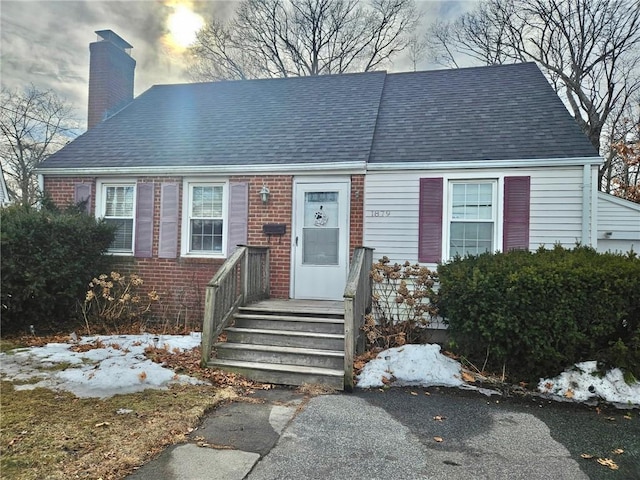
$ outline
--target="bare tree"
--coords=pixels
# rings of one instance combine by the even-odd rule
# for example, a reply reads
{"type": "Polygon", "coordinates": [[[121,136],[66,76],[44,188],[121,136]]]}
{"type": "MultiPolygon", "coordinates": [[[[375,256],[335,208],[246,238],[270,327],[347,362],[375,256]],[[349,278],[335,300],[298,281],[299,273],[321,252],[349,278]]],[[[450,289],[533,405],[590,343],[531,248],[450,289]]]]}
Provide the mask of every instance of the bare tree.
{"type": "Polygon", "coordinates": [[[272,0],[244,0],[238,5],[234,17],[226,23],[216,20],[212,21],[199,33],[192,51],[195,60],[190,70],[191,76],[196,80],[245,79],[249,78],[305,76],[373,70],[386,64],[394,55],[408,47],[419,18],[413,0],[272,0]]]}
{"type": "Polygon", "coordinates": [[[635,98],[621,114],[616,115],[616,120],[610,126],[604,135],[607,141],[611,146],[605,157],[605,168],[602,182],[604,190],[618,196],[640,204],[640,99],[635,98]]]}
{"type": "MultiPolygon", "coordinates": [[[[465,59],[486,64],[495,64],[522,61],[535,61],[545,73],[558,93],[566,102],[575,119],[596,148],[606,157],[610,149],[610,144],[601,145],[604,127],[615,122],[616,112],[623,112],[633,95],[640,90],[640,3],[636,0],[483,0],[476,8],[452,22],[432,25],[427,36],[432,58],[447,66],[457,66],[465,59]]],[[[600,170],[601,181],[608,167],[606,162],[600,170]]]]}
{"type": "Polygon", "coordinates": [[[474,10],[462,15],[457,19],[453,21],[436,20],[429,26],[426,38],[427,47],[434,62],[447,67],[459,68],[459,62],[468,59],[475,63],[490,65],[508,63],[523,59],[517,47],[518,42],[514,40],[512,33],[520,23],[514,13],[515,1],[490,0],[479,3],[474,10]]]}
{"type": "Polygon", "coordinates": [[[32,85],[23,92],[13,91],[3,88],[0,93],[0,156],[9,186],[16,200],[24,205],[33,205],[39,198],[39,191],[35,170],[43,160],[70,141],[75,136],[77,123],[73,120],[70,106],[49,90],[41,91],[32,85]]]}
{"type": "Polygon", "coordinates": [[[407,47],[407,53],[408,57],[412,64],[413,70],[414,72],[417,71],[418,62],[424,58],[427,51],[427,43],[421,38],[414,34],[409,39],[407,47]]]}

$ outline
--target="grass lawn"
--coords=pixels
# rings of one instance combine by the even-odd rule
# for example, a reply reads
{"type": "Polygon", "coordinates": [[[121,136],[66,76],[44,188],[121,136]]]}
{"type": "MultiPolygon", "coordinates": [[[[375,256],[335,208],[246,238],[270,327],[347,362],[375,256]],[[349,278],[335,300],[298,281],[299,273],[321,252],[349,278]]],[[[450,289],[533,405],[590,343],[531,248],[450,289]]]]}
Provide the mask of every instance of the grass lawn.
{"type": "Polygon", "coordinates": [[[170,367],[177,371],[211,380],[213,385],[175,385],[166,390],[147,390],[138,393],[117,395],[107,399],[78,398],[71,393],[40,388],[29,390],[15,390],[12,383],[3,381],[0,388],[0,477],[14,480],[87,478],[94,479],[120,479],[158,454],[168,445],[184,441],[187,434],[197,426],[205,413],[223,401],[241,395],[254,385],[240,377],[199,368],[199,349],[177,355],[158,350],[155,355],[157,361],[170,360],[170,367]]]}

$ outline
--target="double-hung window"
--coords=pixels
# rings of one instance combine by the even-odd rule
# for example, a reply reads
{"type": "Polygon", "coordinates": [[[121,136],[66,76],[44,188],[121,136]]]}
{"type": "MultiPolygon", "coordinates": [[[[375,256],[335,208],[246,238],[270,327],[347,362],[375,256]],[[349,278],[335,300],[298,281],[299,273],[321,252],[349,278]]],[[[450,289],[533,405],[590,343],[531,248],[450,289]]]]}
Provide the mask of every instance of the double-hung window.
{"type": "Polygon", "coordinates": [[[476,182],[462,181],[450,182],[450,212],[449,235],[449,259],[455,256],[476,255],[496,250],[495,234],[496,226],[496,181],[480,181],[476,182]]]}
{"type": "Polygon", "coordinates": [[[224,184],[201,184],[189,184],[188,195],[188,234],[187,243],[188,253],[194,254],[215,255],[224,253],[224,242],[224,184]]]}
{"type": "Polygon", "coordinates": [[[135,184],[103,184],[101,193],[102,197],[101,205],[102,211],[102,216],[107,224],[114,225],[116,228],[115,237],[108,251],[116,253],[133,253],[134,229],[135,201],[135,184]]]}

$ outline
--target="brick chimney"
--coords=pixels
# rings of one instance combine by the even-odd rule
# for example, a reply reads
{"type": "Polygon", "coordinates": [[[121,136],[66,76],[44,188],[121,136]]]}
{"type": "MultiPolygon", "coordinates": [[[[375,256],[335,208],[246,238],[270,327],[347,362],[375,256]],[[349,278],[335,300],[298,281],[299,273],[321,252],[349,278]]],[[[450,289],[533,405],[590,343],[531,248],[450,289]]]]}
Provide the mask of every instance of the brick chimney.
{"type": "Polygon", "coordinates": [[[131,45],[111,30],[100,30],[95,32],[98,36],[98,40],[90,44],[90,64],[88,110],[88,129],[90,129],[127,105],[133,100],[134,84],[134,73],[136,62],[130,55],[131,45]]]}

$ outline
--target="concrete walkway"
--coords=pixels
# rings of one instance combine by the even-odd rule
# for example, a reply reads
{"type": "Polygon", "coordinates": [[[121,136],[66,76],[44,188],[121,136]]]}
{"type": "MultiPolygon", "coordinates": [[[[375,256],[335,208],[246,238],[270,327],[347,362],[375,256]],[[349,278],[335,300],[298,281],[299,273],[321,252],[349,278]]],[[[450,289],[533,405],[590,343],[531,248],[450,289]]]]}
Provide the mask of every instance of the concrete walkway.
{"type": "Polygon", "coordinates": [[[283,430],[302,405],[304,396],[289,389],[277,389],[275,390],[259,391],[250,397],[216,408],[205,420],[201,426],[190,435],[189,443],[171,446],[158,457],[126,478],[134,480],[241,480],[245,478],[257,462],[275,446],[283,430]]]}

